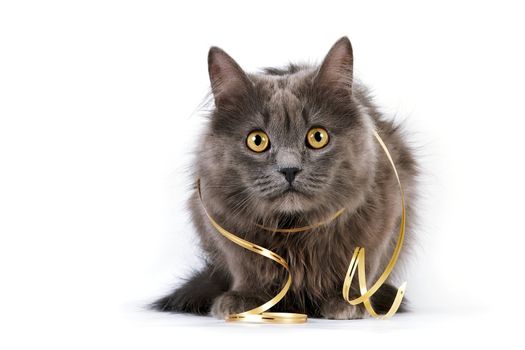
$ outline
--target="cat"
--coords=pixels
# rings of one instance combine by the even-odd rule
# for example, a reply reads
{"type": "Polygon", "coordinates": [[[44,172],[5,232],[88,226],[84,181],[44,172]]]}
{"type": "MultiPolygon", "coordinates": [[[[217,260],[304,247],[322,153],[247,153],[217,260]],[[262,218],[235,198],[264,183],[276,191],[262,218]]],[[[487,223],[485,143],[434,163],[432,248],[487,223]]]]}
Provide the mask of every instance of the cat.
{"type": "MultiPolygon", "coordinates": [[[[413,218],[418,166],[414,154],[398,124],[388,120],[378,110],[365,86],[353,77],[353,52],[349,38],[343,37],[335,43],[319,66],[290,64],[284,68],[267,68],[256,74],[248,74],[222,49],[213,46],[209,51],[208,64],[214,107],[204,133],[199,142],[193,167],[194,189],[187,205],[206,258],[205,267],[170,294],[151,304],[155,310],[208,315],[223,319],[230,314],[246,311],[266,302],[280,290],[287,277],[286,270],[266,258],[244,249],[222,237],[212,226],[205,214],[203,205],[219,224],[240,237],[276,252],[288,262],[293,279],[289,292],[271,311],[296,312],[327,319],[353,319],[365,317],[363,305],[354,306],[344,301],[341,292],[344,277],[355,246],[365,247],[367,251],[366,270],[372,284],[386,266],[397,238],[401,212],[400,195],[392,168],[373,135],[373,130],[377,130],[390,150],[404,187],[409,221],[413,218]],[[325,220],[342,208],[346,209],[338,218],[302,233],[274,233],[261,229],[258,225],[282,228],[300,227],[325,220]],[[197,178],[201,184],[203,203],[198,199],[197,178]]],[[[387,282],[372,298],[372,304],[378,312],[387,312],[395,296],[397,289],[387,282]]],[[[356,285],[352,285],[352,295],[357,295],[356,285]]],[[[406,238],[411,239],[410,226],[406,238]]]]}

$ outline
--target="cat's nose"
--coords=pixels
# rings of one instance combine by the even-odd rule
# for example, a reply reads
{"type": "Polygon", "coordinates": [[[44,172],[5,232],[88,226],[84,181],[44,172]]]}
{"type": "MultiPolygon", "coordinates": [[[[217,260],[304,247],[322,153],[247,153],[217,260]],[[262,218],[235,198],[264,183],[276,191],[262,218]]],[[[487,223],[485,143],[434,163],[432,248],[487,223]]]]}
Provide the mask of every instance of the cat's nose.
{"type": "Polygon", "coordinates": [[[287,167],[285,168],[280,168],[279,171],[280,172],[284,175],[289,184],[292,184],[293,180],[294,180],[297,173],[301,171],[302,170],[296,167],[287,167]]]}

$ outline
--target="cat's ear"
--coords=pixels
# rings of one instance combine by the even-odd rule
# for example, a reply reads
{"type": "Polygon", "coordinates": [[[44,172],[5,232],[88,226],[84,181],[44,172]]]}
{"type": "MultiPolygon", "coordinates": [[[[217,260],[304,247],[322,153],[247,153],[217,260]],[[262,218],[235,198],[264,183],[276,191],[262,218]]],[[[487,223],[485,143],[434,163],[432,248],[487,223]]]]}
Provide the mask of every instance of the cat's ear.
{"type": "Polygon", "coordinates": [[[230,108],[239,102],[240,99],[250,94],[252,88],[252,84],[248,77],[238,64],[224,51],[217,47],[211,47],[208,56],[208,67],[210,80],[215,102],[216,108],[230,108]]]}
{"type": "Polygon", "coordinates": [[[352,47],[349,39],[345,36],[338,40],[332,47],[324,59],[314,80],[314,83],[320,88],[326,91],[334,92],[338,95],[343,94],[351,94],[353,79],[353,56],[352,47]]]}

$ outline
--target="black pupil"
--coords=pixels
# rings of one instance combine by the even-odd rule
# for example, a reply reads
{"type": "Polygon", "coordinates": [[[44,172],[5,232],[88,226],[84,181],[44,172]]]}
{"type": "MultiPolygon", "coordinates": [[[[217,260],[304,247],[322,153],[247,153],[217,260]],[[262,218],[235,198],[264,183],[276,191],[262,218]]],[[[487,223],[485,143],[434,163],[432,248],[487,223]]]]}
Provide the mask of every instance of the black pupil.
{"type": "Polygon", "coordinates": [[[321,132],[317,131],[314,134],[314,138],[317,142],[321,142],[322,140],[322,136],[321,132]]]}
{"type": "Polygon", "coordinates": [[[254,142],[256,146],[260,146],[262,142],[262,137],[259,135],[255,135],[253,141],[254,139],[254,142]]]}

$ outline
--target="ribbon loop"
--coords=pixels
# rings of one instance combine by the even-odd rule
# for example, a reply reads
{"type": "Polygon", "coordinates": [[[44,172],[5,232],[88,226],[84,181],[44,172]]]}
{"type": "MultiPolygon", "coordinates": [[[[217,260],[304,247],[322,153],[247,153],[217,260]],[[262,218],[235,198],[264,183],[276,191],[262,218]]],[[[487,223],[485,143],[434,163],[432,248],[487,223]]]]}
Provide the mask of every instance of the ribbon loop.
{"type": "MultiPolygon", "coordinates": [[[[211,223],[218,232],[234,243],[246,249],[263,256],[267,257],[285,268],[288,274],[287,281],[279,293],[267,302],[255,308],[238,314],[234,314],[227,316],[226,321],[232,321],[255,322],[270,323],[305,323],[308,317],[304,314],[288,313],[281,313],[265,312],[278,303],[286,294],[291,286],[292,280],[290,270],[287,262],[279,255],[265,248],[241,238],[228,231],[218,224],[209,214],[203,204],[204,211],[211,223]]],[[[200,185],[200,179],[198,179],[197,184],[199,198],[202,203],[202,197],[200,185]]]]}
{"type": "Polygon", "coordinates": [[[378,315],[372,306],[370,300],[372,296],[387,280],[396,264],[398,258],[404,241],[406,221],[406,213],[404,192],[401,183],[396,167],[389,151],[386,145],[375,130],[374,135],[384,151],[390,163],[395,175],[398,185],[401,197],[401,201],[402,211],[398,239],[391,258],[385,269],[378,279],[370,289],[367,288],[367,284],[365,266],[365,249],[360,247],[356,248],[353,255],[344,281],[342,293],[345,300],[352,305],[357,305],[363,303],[368,313],[373,317],[385,319],[391,317],[396,313],[400,306],[405,293],[406,285],[406,281],[399,287],[393,303],[388,312],[384,315],[378,315]],[[350,299],[349,295],[351,283],[355,274],[357,269],[359,287],[361,296],[354,299],[350,299]]]}

